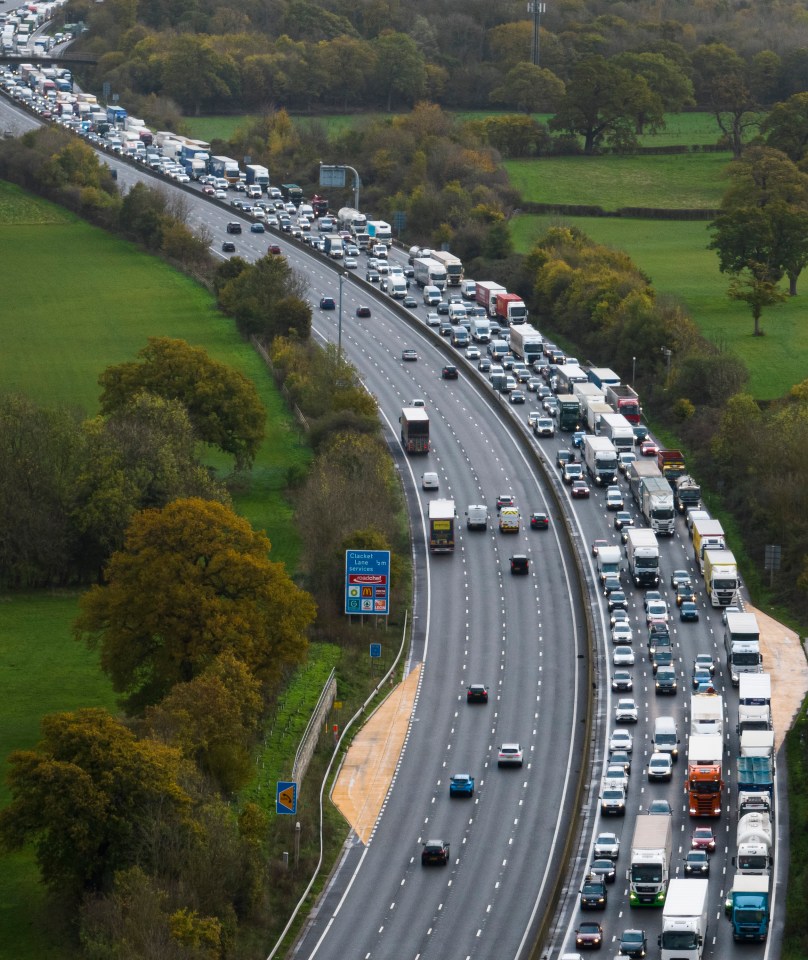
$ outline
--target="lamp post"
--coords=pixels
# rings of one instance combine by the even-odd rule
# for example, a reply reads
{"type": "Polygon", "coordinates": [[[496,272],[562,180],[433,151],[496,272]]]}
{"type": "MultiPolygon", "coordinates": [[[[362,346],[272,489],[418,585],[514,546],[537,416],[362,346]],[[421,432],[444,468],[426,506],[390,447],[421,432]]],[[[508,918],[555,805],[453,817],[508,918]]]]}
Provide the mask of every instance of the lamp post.
{"type": "Polygon", "coordinates": [[[636,356],[632,356],[632,386],[634,386],[636,382],[636,356]]]}
{"type": "Polygon", "coordinates": [[[528,0],[527,9],[533,16],[532,64],[540,66],[540,29],[541,15],[546,12],[546,3],[535,0],[528,0]]]}
{"type": "Polygon", "coordinates": [[[339,278],[339,291],[338,314],[338,356],[337,358],[338,366],[341,362],[342,321],[343,291],[344,280],[348,277],[348,273],[340,273],[339,278]]]}
{"type": "Polygon", "coordinates": [[[667,368],[667,382],[670,378],[671,366],[671,359],[673,351],[665,346],[661,347],[661,351],[666,358],[667,368]]]}

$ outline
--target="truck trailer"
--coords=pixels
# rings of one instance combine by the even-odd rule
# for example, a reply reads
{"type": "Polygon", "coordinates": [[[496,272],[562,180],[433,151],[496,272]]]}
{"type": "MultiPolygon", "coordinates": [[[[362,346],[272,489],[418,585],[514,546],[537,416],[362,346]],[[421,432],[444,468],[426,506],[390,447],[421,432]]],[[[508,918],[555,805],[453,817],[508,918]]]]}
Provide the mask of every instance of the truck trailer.
{"type": "Polygon", "coordinates": [[[707,594],[713,607],[723,607],[736,604],[739,599],[739,592],[740,584],[738,576],[737,564],[733,553],[728,550],[719,550],[709,549],[704,552],[704,561],[703,570],[707,594]]]}
{"type": "Polygon", "coordinates": [[[701,960],[707,938],[707,921],[709,880],[690,878],[686,879],[677,878],[670,880],[662,917],[662,931],[657,941],[661,949],[661,960],[701,960]]]}
{"type": "Polygon", "coordinates": [[[497,283],[492,281],[478,281],[476,285],[474,298],[477,304],[485,308],[488,316],[492,318],[496,316],[496,296],[507,292],[504,287],[497,283]]]}
{"type": "Polygon", "coordinates": [[[614,484],[617,476],[618,455],[616,449],[608,438],[586,435],[583,440],[583,458],[586,469],[595,484],[599,486],[614,484]]]}
{"type": "Polygon", "coordinates": [[[632,426],[623,415],[612,412],[601,417],[601,434],[610,438],[618,451],[633,451],[635,436],[632,426]]]}
{"type": "Polygon", "coordinates": [[[671,816],[667,814],[658,816],[637,816],[631,846],[631,857],[629,869],[629,897],[631,906],[643,905],[661,907],[665,903],[670,877],[672,846],[672,831],[671,816]]]}
{"type": "Polygon", "coordinates": [[[518,295],[505,292],[496,293],[494,301],[494,316],[499,319],[502,326],[519,325],[525,323],[528,316],[528,310],[522,298],[518,295]]]}
{"type": "Polygon", "coordinates": [[[659,548],[656,536],[653,530],[645,528],[629,528],[627,532],[626,553],[629,573],[636,587],[647,589],[657,587],[660,579],[659,572],[659,548]]]}
{"type": "Polygon", "coordinates": [[[695,558],[699,565],[699,569],[703,572],[704,564],[704,554],[707,549],[723,550],[726,545],[726,540],[722,525],[719,521],[712,519],[699,519],[694,522],[691,529],[694,554],[695,558]]]}
{"type": "Polygon", "coordinates": [[[702,694],[696,693],[691,695],[691,734],[710,734],[717,735],[723,738],[723,721],[724,717],[723,698],[717,694],[702,694]]]}
{"type": "Polygon", "coordinates": [[[455,543],[455,519],[456,513],[454,499],[429,501],[429,548],[432,553],[454,551],[455,543]]]}
{"type": "Polygon", "coordinates": [[[608,384],[605,391],[606,401],[612,406],[615,411],[623,416],[632,424],[639,424],[642,416],[642,410],[637,393],[628,385],[620,384],[608,384]]]}
{"type": "Polygon", "coordinates": [[[445,268],[437,261],[430,258],[416,258],[413,262],[414,278],[419,287],[432,286],[436,287],[441,291],[445,290],[447,277],[445,268]]]}
{"type": "Polygon", "coordinates": [[[446,272],[447,285],[458,287],[462,282],[464,273],[463,268],[463,263],[459,258],[447,251],[432,251],[431,258],[442,264],[446,272]]]}
{"type": "Polygon", "coordinates": [[[640,485],[640,509],[645,521],[656,534],[664,536],[673,536],[675,529],[675,511],[672,491],[663,477],[648,477],[643,479],[640,485]]]}
{"type": "Polygon", "coordinates": [[[404,407],[399,419],[402,445],[407,453],[428,453],[430,448],[429,416],[423,407],[404,407]]]}
{"type": "Polygon", "coordinates": [[[511,352],[529,366],[542,355],[543,338],[540,332],[530,324],[524,323],[516,326],[510,331],[510,346],[511,352]]]}
{"type": "Polygon", "coordinates": [[[591,367],[588,371],[588,379],[605,394],[608,386],[613,387],[618,386],[622,383],[619,375],[609,368],[591,367]]]}

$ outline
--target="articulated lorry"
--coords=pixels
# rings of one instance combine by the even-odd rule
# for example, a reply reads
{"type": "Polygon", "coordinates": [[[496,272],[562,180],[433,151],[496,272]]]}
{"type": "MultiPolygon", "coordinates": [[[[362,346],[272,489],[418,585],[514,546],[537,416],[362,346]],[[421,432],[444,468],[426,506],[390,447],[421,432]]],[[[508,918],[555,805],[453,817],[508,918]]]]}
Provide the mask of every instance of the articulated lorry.
{"type": "Polygon", "coordinates": [[[631,857],[629,869],[629,899],[631,907],[643,905],[661,907],[665,902],[670,876],[672,848],[672,831],[671,816],[667,814],[658,816],[637,816],[631,846],[631,857]]]}
{"type": "Polygon", "coordinates": [[[760,629],[754,614],[728,611],[725,618],[724,641],[728,669],[733,686],[738,686],[741,674],[756,674],[762,672],[762,657],[760,649],[760,629]]]}
{"type": "Polygon", "coordinates": [[[431,286],[435,286],[441,291],[445,290],[446,284],[446,271],[442,264],[430,258],[416,258],[413,262],[414,278],[416,282],[420,287],[431,286]]]}
{"type": "Polygon", "coordinates": [[[456,513],[454,500],[448,499],[446,500],[433,500],[429,502],[429,548],[431,553],[442,552],[453,552],[455,545],[455,519],[456,513]]]}
{"type": "MultiPolygon", "coordinates": [[[[238,162],[235,159],[224,156],[218,155],[210,157],[209,171],[212,176],[225,179],[232,185],[240,181],[240,171],[238,162]]],[[[164,154],[166,149],[164,144],[163,149],[164,154]]]]}
{"type": "Polygon", "coordinates": [[[574,386],[577,384],[585,384],[589,382],[585,371],[577,364],[564,364],[559,366],[555,375],[556,381],[556,392],[559,394],[574,394],[574,386]]]}
{"type": "Polygon", "coordinates": [[[593,434],[600,435],[603,416],[613,413],[612,408],[602,399],[599,400],[593,397],[584,397],[581,405],[586,412],[582,414],[588,428],[593,434]]]}
{"type": "Polygon", "coordinates": [[[678,450],[659,450],[657,455],[658,465],[665,479],[673,486],[677,478],[686,474],[686,466],[683,454],[678,450]]]}
{"type": "Polygon", "coordinates": [[[619,452],[633,450],[635,437],[633,429],[630,423],[623,415],[612,412],[601,417],[600,433],[610,439],[619,452]]]}
{"type": "Polygon", "coordinates": [[[340,229],[348,231],[354,237],[359,233],[366,232],[367,222],[367,216],[355,208],[343,207],[338,210],[337,219],[340,229]]]}
{"type": "Polygon", "coordinates": [[[720,550],[708,549],[704,552],[703,561],[703,570],[707,595],[713,607],[723,607],[738,604],[740,593],[740,583],[735,556],[730,550],[720,550]]]}
{"type": "Polygon", "coordinates": [[[393,241],[392,230],[390,224],[384,221],[379,220],[367,221],[366,231],[369,236],[370,243],[384,243],[388,248],[392,246],[393,241]]]}
{"type": "Polygon", "coordinates": [[[246,181],[249,186],[257,185],[265,192],[270,185],[270,177],[268,169],[264,166],[256,164],[245,164],[246,181]]]}
{"type": "Polygon", "coordinates": [[[629,528],[627,532],[626,553],[629,574],[637,587],[645,589],[657,587],[660,579],[659,572],[659,548],[656,536],[653,530],[645,528],[629,528]]]}
{"type": "Polygon", "coordinates": [[[644,519],[655,533],[664,536],[673,536],[675,529],[675,511],[671,489],[664,479],[660,477],[648,477],[643,479],[640,485],[640,510],[644,519]]]}
{"type": "Polygon", "coordinates": [[[689,802],[689,813],[691,817],[716,817],[721,815],[721,800],[724,783],[722,778],[723,740],[721,736],[714,734],[705,735],[691,734],[688,743],[688,756],[687,787],[689,802]]]}
{"type": "Polygon", "coordinates": [[[559,394],[558,399],[559,404],[558,411],[558,426],[561,431],[574,431],[578,429],[580,425],[580,409],[578,398],[570,394],[559,394]]]}
{"type": "Polygon", "coordinates": [[[658,938],[658,944],[661,949],[661,960],[701,960],[707,938],[708,886],[710,882],[706,879],[685,879],[675,878],[670,881],[662,917],[662,931],[658,938]]]}
{"type": "Polygon", "coordinates": [[[401,439],[402,445],[407,453],[428,453],[430,448],[430,431],[428,414],[423,407],[404,407],[399,419],[401,431],[401,439]]]}
{"type": "Polygon", "coordinates": [[[619,386],[621,382],[619,375],[614,371],[609,368],[590,367],[588,371],[588,379],[593,384],[604,394],[609,386],[614,387],[619,386]]]}
{"type": "Polygon", "coordinates": [[[616,412],[625,417],[632,425],[641,423],[642,411],[637,393],[630,386],[621,384],[613,385],[606,385],[605,394],[606,400],[616,412]]]}
{"type": "Polygon", "coordinates": [[[542,355],[543,337],[531,324],[523,323],[512,328],[510,332],[510,349],[513,354],[529,366],[542,355]]]}
{"type": "MultiPolygon", "coordinates": [[[[755,732],[765,732],[771,729],[771,676],[767,673],[747,671],[739,674],[738,681],[739,693],[738,716],[738,732],[742,741],[745,734],[755,732]]],[[[741,750],[741,756],[772,756],[773,752],[749,749],[745,752],[741,750]]]]}
{"type": "Polygon", "coordinates": [[[586,435],[583,440],[583,458],[586,469],[595,484],[599,486],[614,484],[617,476],[618,455],[614,446],[608,438],[586,435]]]}
{"type": "Polygon", "coordinates": [[[446,272],[447,282],[447,286],[460,286],[464,276],[463,263],[459,258],[447,251],[432,251],[431,258],[442,264],[446,272]]]}
{"type": "Polygon", "coordinates": [[[746,874],[771,875],[773,860],[773,831],[770,813],[763,812],[749,812],[739,819],[736,837],[736,855],[732,862],[738,872],[746,874]]]}
{"type": "Polygon", "coordinates": [[[708,549],[726,549],[726,538],[721,523],[717,520],[700,518],[692,523],[691,533],[695,558],[699,565],[699,569],[703,572],[703,554],[708,549]]]}
{"type": "Polygon", "coordinates": [[[503,292],[496,293],[494,301],[494,312],[492,316],[497,317],[502,325],[519,325],[525,323],[528,315],[527,307],[519,295],[503,292]]]}
{"type": "Polygon", "coordinates": [[[767,938],[770,915],[769,877],[764,875],[752,875],[737,873],[726,899],[726,911],[733,928],[733,938],[736,942],[743,941],[763,941],[767,938]]]}
{"type": "Polygon", "coordinates": [[[502,285],[492,281],[478,281],[475,290],[475,300],[478,305],[484,307],[489,317],[493,318],[497,315],[496,310],[496,296],[507,292],[502,285]]]}
{"type": "Polygon", "coordinates": [[[701,489],[699,485],[690,474],[685,474],[676,478],[673,488],[676,507],[679,512],[683,514],[690,508],[698,508],[701,503],[701,489]]]}
{"type": "Polygon", "coordinates": [[[724,717],[723,698],[717,694],[702,694],[696,693],[691,695],[691,734],[710,734],[717,735],[723,739],[723,723],[724,717]]]}

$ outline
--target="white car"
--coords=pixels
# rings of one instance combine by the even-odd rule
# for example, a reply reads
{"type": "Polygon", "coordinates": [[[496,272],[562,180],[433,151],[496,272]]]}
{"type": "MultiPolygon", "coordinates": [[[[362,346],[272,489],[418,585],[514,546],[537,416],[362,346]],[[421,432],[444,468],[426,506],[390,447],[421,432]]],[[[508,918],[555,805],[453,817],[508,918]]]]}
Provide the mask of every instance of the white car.
{"type": "Polygon", "coordinates": [[[669,617],[667,603],[663,600],[651,600],[646,605],[646,618],[648,625],[655,623],[668,623],[669,617]]]}
{"type": "Polygon", "coordinates": [[[594,857],[598,859],[602,858],[616,860],[619,854],[620,841],[616,834],[609,832],[599,833],[594,844],[593,851],[594,857]]]}
{"type": "Polygon", "coordinates": [[[523,753],[522,749],[518,743],[503,743],[499,750],[497,763],[499,767],[508,766],[515,766],[522,767],[523,763],[523,753]]]}
{"type": "Polygon", "coordinates": [[[435,312],[428,312],[426,316],[426,324],[431,327],[437,327],[440,325],[441,321],[439,314],[435,312]]]}
{"type": "Polygon", "coordinates": [[[618,468],[624,475],[628,475],[631,463],[635,462],[637,458],[633,452],[628,452],[624,451],[619,454],[618,461],[618,468]]]}
{"type": "Polygon", "coordinates": [[[624,507],[624,500],[622,492],[618,486],[611,486],[607,488],[606,495],[606,506],[608,510],[622,510],[624,507]]]}
{"type": "Polygon", "coordinates": [[[612,765],[608,765],[604,779],[604,781],[621,782],[627,790],[629,780],[628,775],[623,765],[617,764],[612,765]]]}
{"type": "Polygon", "coordinates": [[[465,353],[466,358],[472,360],[480,358],[480,352],[478,347],[471,345],[466,348],[465,353]]]}
{"type": "Polygon", "coordinates": [[[648,777],[649,781],[670,781],[672,778],[673,768],[671,754],[658,752],[653,753],[649,761],[648,770],[648,777]]]}
{"type": "Polygon", "coordinates": [[[439,480],[437,472],[427,472],[422,475],[422,488],[425,490],[437,490],[439,487],[439,480]]]}
{"type": "Polygon", "coordinates": [[[638,708],[636,703],[633,698],[620,698],[615,708],[615,721],[618,723],[638,723],[638,708]]]}
{"type": "Polygon", "coordinates": [[[633,749],[633,736],[628,730],[618,729],[613,732],[610,738],[608,748],[610,753],[616,751],[624,751],[631,754],[633,749]]]}
{"type": "Polygon", "coordinates": [[[629,624],[623,621],[616,623],[612,631],[612,642],[615,644],[623,644],[630,645],[633,641],[633,631],[629,624]]]}
{"type": "Polygon", "coordinates": [[[224,200],[227,198],[227,194],[225,190],[220,188],[216,190],[214,195],[216,199],[224,200]]]}
{"type": "Polygon", "coordinates": [[[613,666],[633,666],[635,663],[635,657],[633,649],[629,646],[619,645],[614,648],[613,655],[613,666]]]}
{"type": "Polygon", "coordinates": [[[346,269],[357,269],[358,265],[356,258],[352,257],[346,257],[344,261],[344,265],[346,269]]]}
{"type": "Polygon", "coordinates": [[[539,436],[548,437],[555,437],[555,428],[554,421],[550,418],[546,417],[542,417],[538,419],[534,429],[535,433],[539,436]]]}

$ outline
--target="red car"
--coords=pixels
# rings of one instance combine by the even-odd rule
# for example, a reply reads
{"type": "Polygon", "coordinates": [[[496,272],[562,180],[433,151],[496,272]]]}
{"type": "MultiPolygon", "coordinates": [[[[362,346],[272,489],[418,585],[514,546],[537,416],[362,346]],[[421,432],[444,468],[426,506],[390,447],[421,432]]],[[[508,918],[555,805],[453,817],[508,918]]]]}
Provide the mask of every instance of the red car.
{"type": "Polygon", "coordinates": [[[653,440],[644,440],[640,447],[640,453],[644,456],[657,456],[659,448],[653,440]]]}
{"type": "Polygon", "coordinates": [[[694,830],[691,842],[691,848],[694,849],[704,850],[710,853],[714,852],[716,848],[716,839],[711,827],[699,827],[694,830]]]}
{"type": "Polygon", "coordinates": [[[281,247],[276,244],[271,244],[268,249],[269,254],[276,255],[281,255],[281,247]]]}
{"type": "Polygon", "coordinates": [[[597,922],[587,921],[581,923],[576,932],[576,946],[582,949],[601,949],[603,940],[603,932],[601,924],[597,922]]]}
{"type": "Polygon", "coordinates": [[[359,306],[356,310],[356,316],[360,318],[367,317],[371,317],[371,309],[367,306],[359,306]]]}
{"type": "Polygon", "coordinates": [[[575,480],[572,485],[571,494],[573,498],[589,498],[590,494],[590,489],[584,480],[575,480]]]}
{"type": "Polygon", "coordinates": [[[206,184],[202,189],[202,193],[205,195],[211,196],[215,195],[215,188],[208,184],[206,184]]]}

